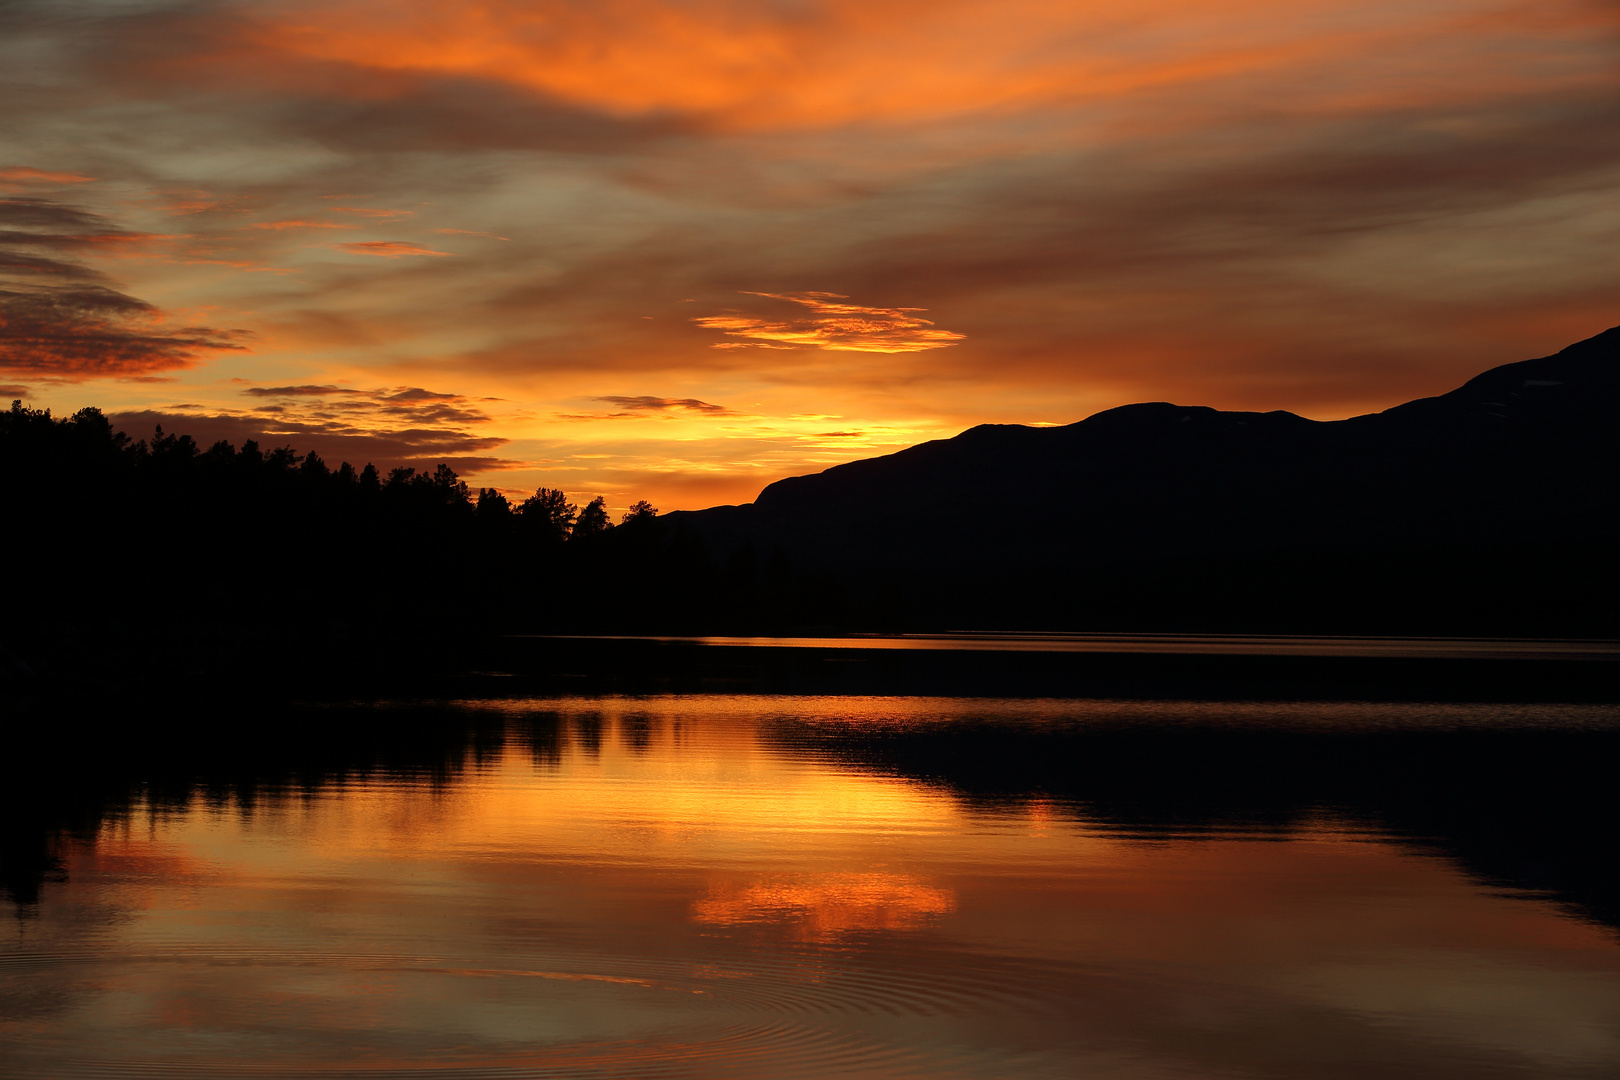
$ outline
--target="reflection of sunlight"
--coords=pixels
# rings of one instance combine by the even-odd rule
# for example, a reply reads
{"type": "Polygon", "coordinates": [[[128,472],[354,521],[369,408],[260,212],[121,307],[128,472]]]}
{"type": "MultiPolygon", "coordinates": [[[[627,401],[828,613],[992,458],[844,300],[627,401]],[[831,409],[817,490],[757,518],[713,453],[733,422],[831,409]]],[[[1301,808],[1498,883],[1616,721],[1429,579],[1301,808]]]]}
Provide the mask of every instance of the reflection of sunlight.
{"type": "Polygon", "coordinates": [[[712,885],[708,895],[692,906],[695,921],[725,925],[770,922],[797,922],[809,937],[821,938],[849,932],[914,929],[931,917],[947,914],[954,909],[954,895],[950,890],[931,886],[910,874],[879,873],[837,873],[813,876],[778,877],[737,888],[728,882],[712,885]]]}
{"type": "Polygon", "coordinates": [[[1121,1043],[1155,1049],[1137,1075],[1305,1075],[1403,1060],[1412,1075],[1473,1075],[1499,1061],[1566,1075],[1614,1075],[1620,963],[1609,929],[1574,920],[1548,903],[1483,887],[1453,864],[1347,828],[1328,814],[1277,835],[1148,839],[1106,831],[1064,800],[967,798],[840,757],[825,737],[988,716],[1026,728],[1104,705],[928,699],[688,697],[468,702],[509,720],[504,748],[484,740],[434,772],[386,774],[163,805],[151,799],[66,852],[67,872],[0,953],[6,1076],[58,1076],[64,1048],[95,1058],[93,1071],[171,1075],[178,1047],[199,1076],[225,1057],[291,1076],[378,1071],[383,1046],[412,1062],[551,1075],[893,1075],[903,1070],[852,1067],[848,1047],[942,1047],[996,1066],[976,1072],[907,1055],[905,1075],[1085,1076],[1121,1043]],[[1262,1031],[1303,1032],[1324,1066],[1311,1070],[1289,1037],[1278,1060],[1262,1031]],[[766,1032],[739,1069],[732,1032],[766,1032]],[[16,1069],[17,1050],[50,1067],[16,1069]]]}

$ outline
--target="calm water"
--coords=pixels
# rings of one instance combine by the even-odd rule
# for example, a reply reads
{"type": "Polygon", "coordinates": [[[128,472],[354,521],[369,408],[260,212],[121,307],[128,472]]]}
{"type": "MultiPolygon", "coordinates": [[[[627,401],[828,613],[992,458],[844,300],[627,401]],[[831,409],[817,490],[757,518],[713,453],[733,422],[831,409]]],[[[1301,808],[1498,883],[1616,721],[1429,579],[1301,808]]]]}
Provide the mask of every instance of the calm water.
{"type": "MultiPolygon", "coordinates": [[[[202,777],[191,787],[136,784],[81,828],[52,834],[53,868],[0,926],[0,1073],[8,1077],[230,1076],[1085,1077],[1612,1077],[1620,1074],[1620,948],[1603,885],[1581,861],[1613,858],[1549,818],[1545,791],[1480,793],[1480,770],[1535,767],[1533,737],[1608,737],[1620,724],[1614,707],[1037,702],[850,698],[671,697],[472,702],[437,709],[470,732],[449,750],[287,780],[202,777]],[[1473,762],[1449,782],[1438,776],[1460,752],[1473,762]],[[1159,751],[1189,731],[1197,736],[1180,758],[1159,751]]],[[[379,706],[370,719],[384,732],[406,724],[379,706]]]]}

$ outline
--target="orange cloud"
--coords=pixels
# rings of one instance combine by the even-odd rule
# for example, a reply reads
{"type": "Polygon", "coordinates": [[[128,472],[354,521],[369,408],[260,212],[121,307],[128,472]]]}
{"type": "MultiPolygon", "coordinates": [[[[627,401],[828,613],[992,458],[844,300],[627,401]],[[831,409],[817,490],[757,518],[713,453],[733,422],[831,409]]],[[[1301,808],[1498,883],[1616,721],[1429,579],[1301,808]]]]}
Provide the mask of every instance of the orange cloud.
{"type": "MultiPolygon", "coordinates": [[[[1423,5],[1370,2],[1348,7],[1338,0],[1233,0],[1219,5],[1185,0],[1143,0],[1127,7],[1103,0],[1005,0],[994,4],[952,0],[826,0],[794,6],[715,0],[676,5],[658,0],[598,0],[592,2],[496,0],[472,6],[451,0],[326,0],[296,5],[245,28],[235,41],[308,61],[334,62],[390,76],[429,76],[514,84],[553,100],[623,118],[683,115],[708,126],[739,130],[801,129],[887,122],[917,123],[967,115],[999,115],[1055,105],[1106,104],[1117,97],[1236,77],[1316,70],[1326,61],[1484,32],[1529,39],[1614,28],[1614,16],[1597,5],[1575,2],[1510,5],[1488,15],[1459,4],[1423,5]]],[[[1445,59],[1493,82],[1512,77],[1507,64],[1484,64],[1465,52],[1445,59]]],[[[1316,97],[1339,97],[1345,91],[1328,80],[1316,97]]],[[[1433,70],[1403,81],[1433,87],[1433,70]]]]}
{"type": "Polygon", "coordinates": [[[285,220],[281,221],[260,222],[247,225],[242,227],[249,229],[281,231],[291,229],[350,229],[358,227],[353,225],[338,223],[301,220],[285,220]]]}
{"type": "Polygon", "coordinates": [[[95,178],[72,172],[63,172],[47,171],[29,167],[0,168],[0,184],[10,185],[19,184],[76,184],[93,182],[95,178]]]}
{"type": "Polygon", "coordinates": [[[721,330],[729,336],[747,339],[740,343],[719,343],[714,347],[808,347],[834,351],[886,353],[907,353],[947,347],[965,338],[964,334],[935,328],[932,322],[912,315],[924,308],[881,308],[839,303],[848,297],[827,292],[749,293],[757,296],[794,303],[810,310],[810,316],[783,321],[765,319],[736,314],[698,317],[691,320],[704,328],[721,330]]]}
{"type": "Polygon", "coordinates": [[[415,256],[449,256],[451,253],[434,250],[413,243],[398,241],[347,242],[336,246],[340,249],[351,254],[391,258],[415,256]]]}

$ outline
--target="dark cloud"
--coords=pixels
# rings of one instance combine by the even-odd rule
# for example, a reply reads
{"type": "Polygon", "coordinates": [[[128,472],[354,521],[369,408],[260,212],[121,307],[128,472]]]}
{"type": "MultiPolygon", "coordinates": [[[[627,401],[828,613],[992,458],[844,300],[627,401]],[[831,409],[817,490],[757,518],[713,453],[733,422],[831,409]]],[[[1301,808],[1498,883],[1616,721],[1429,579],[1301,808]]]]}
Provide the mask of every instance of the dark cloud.
{"type": "Polygon", "coordinates": [[[0,199],[0,222],[16,228],[0,229],[0,370],[72,380],[110,376],[135,377],[191,366],[210,353],[244,350],[247,335],[239,331],[172,325],[159,308],[108,285],[105,275],[80,264],[26,253],[17,248],[38,247],[55,250],[90,249],[108,240],[126,241],[143,238],[85,210],[40,199],[0,199]],[[57,231],[28,231],[30,227],[57,231]]]}
{"type": "Polygon", "coordinates": [[[256,406],[250,412],[257,415],[294,416],[328,431],[359,435],[386,426],[408,425],[414,427],[474,426],[490,422],[490,416],[465,396],[415,387],[366,390],[319,384],[276,387],[249,387],[239,391],[247,397],[274,399],[276,403],[256,406]]]}
{"type": "Polygon", "coordinates": [[[178,10],[140,12],[83,23],[65,50],[77,60],[90,80],[109,81],[130,93],[252,114],[258,124],[280,136],[314,141],[346,153],[509,150],[615,153],[693,132],[693,119],[664,112],[632,118],[570,103],[496,79],[395,70],[379,65],[301,56],[273,45],[269,25],[246,6],[186,4],[178,10]]]}
{"type": "Polygon", "coordinates": [[[0,225],[16,228],[46,229],[75,234],[103,234],[117,231],[106,219],[88,211],[40,198],[0,198],[0,225]]]}
{"type": "Polygon", "coordinates": [[[103,282],[107,279],[102,275],[78,264],[24,253],[0,247],[0,271],[33,276],[52,276],[86,282],[103,282]]]}
{"type": "Polygon", "coordinates": [[[223,439],[237,446],[252,438],[264,446],[290,445],[299,452],[314,451],[329,462],[349,461],[359,467],[369,462],[384,470],[401,465],[417,467],[445,462],[463,474],[522,467],[523,463],[491,454],[508,440],[444,428],[416,427],[365,429],[347,423],[306,417],[289,419],[283,416],[202,414],[197,413],[144,410],[110,413],[112,424],[136,438],[148,437],[157,425],[174,434],[189,434],[203,447],[223,439]]]}
{"type": "Polygon", "coordinates": [[[72,379],[136,375],[192,366],[204,355],[224,350],[244,350],[244,333],[200,327],[164,327],[161,313],[151,305],[108,288],[83,285],[72,287],[0,290],[0,370],[72,379]]]}
{"type": "Polygon", "coordinates": [[[364,391],[328,385],[314,385],[307,384],[295,386],[267,387],[251,387],[240,391],[245,395],[257,397],[289,397],[351,395],[362,395],[364,391]]]}
{"type": "Polygon", "coordinates": [[[721,414],[729,411],[725,407],[692,398],[675,399],[651,396],[603,396],[593,399],[613,406],[627,413],[646,412],[665,412],[678,409],[713,414],[721,414]]]}
{"type": "Polygon", "coordinates": [[[408,388],[393,393],[387,394],[385,400],[396,402],[430,401],[449,400],[466,400],[463,396],[447,393],[435,392],[420,388],[408,388]]]}
{"type": "Polygon", "coordinates": [[[242,395],[271,402],[226,417],[214,416],[210,420],[234,422],[308,440],[313,439],[324,457],[332,446],[346,447],[350,455],[363,453],[396,462],[436,456],[470,462],[475,455],[486,462],[481,468],[514,467],[512,463],[483,453],[505,444],[506,439],[472,434],[467,429],[490,423],[489,415],[463,395],[417,387],[360,389],[324,384],[243,388],[242,395]]]}
{"type": "Polygon", "coordinates": [[[10,398],[13,399],[27,397],[30,393],[30,388],[22,385],[8,384],[0,384],[0,397],[10,398]]]}

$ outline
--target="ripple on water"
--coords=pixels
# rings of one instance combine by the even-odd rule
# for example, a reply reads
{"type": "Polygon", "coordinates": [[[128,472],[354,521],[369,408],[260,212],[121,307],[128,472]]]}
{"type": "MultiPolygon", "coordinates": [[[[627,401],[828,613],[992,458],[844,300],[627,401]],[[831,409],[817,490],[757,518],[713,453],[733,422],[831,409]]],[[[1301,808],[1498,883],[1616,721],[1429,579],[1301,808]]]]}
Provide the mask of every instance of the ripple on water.
{"type": "Polygon", "coordinates": [[[590,983],[686,995],[690,1021],[678,1036],[639,1034],[627,1039],[558,1043],[466,1057],[430,1050],[416,1060],[311,1060],[301,1054],[244,1062],[238,1052],[212,1059],[193,1056],[144,1059],[128,1051],[117,1060],[57,1058],[35,1069],[14,1057],[6,1075],[29,1080],[35,1077],[427,1077],[818,1077],[835,1075],[936,1076],[954,1072],[925,1048],[883,1037],[884,1023],[899,1018],[944,1018],[1029,1010],[1059,990],[1060,973],[995,958],[954,954],[923,972],[857,948],[763,952],[698,964],[689,959],[583,957],[563,954],[508,955],[493,967],[488,958],[406,953],[349,953],[251,947],[223,948],[177,942],[109,956],[87,951],[15,954],[0,957],[0,973],[21,974],[60,968],[111,966],[125,972],[146,965],[252,966],[259,969],[318,967],[341,972],[402,972],[455,979],[514,979],[590,983]]]}
{"type": "Polygon", "coordinates": [[[476,1061],[455,1061],[439,1055],[414,1061],[340,1062],[309,1060],[228,1062],[175,1059],[123,1060],[70,1060],[53,1062],[46,1070],[8,1073],[21,1080],[47,1076],[64,1080],[120,1080],[127,1077],[247,1078],[429,1078],[433,1080],[546,1078],[655,1077],[664,1080],[704,1077],[771,1076],[786,1080],[837,1075],[940,1076],[938,1068],[911,1050],[877,1043],[852,1033],[786,1023],[729,1026],[682,1037],[576,1043],[517,1053],[498,1061],[483,1053],[476,1061]]]}

